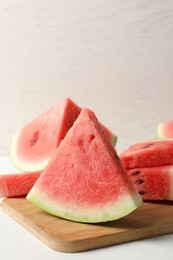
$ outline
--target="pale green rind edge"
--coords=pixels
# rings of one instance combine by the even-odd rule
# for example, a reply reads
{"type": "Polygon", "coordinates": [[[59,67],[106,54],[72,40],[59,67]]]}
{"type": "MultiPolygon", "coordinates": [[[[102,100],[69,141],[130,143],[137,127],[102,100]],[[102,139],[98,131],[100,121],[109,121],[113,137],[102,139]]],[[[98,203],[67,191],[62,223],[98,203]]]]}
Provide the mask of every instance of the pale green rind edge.
{"type": "Polygon", "coordinates": [[[158,123],[157,130],[157,137],[160,138],[165,138],[163,131],[163,125],[161,122],[159,125],[158,123]]]}
{"type": "Polygon", "coordinates": [[[114,134],[113,133],[110,139],[111,143],[115,148],[117,142],[118,136],[117,136],[114,134]]]}
{"type": "Polygon", "coordinates": [[[131,196],[126,197],[118,202],[107,204],[106,203],[104,208],[99,209],[95,207],[96,208],[87,209],[85,213],[84,209],[80,210],[70,210],[68,205],[67,205],[66,209],[64,203],[63,206],[57,205],[49,200],[45,198],[43,199],[40,195],[38,190],[36,190],[32,189],[26,198],[33,204],[37,206],[47,212],[55,216],[65,219],[78,222],[89,223],[98,223],[112,221],[118,219],[119,219],[128,215],[142,206],[143,202],[140,195],[136,194],[134,198],[129,197],[131,196]]]}
{"type": "Polygon", "coordinates": [[[157,137],[160,139],[169,139],[167,140],[172,139],[173,139],[173,137],[167,137],[166,133],[165,132],[165,127],[164,129],[165,124],[163,123],[161,123],[157,125],[157,137]]]}
{"type": "Polygon", "coordinates": [[[19,170],[26,172],[30,172],[41,171],[45,168],[48,163],[49,160],[46,160],[40,161],[37,163],[32,163],[28,161],[28,162],[21,160],[17,155],[16,149],[16,145],[18,140],[19,134],[20,136],[20,131],[18,131],[13,137],[11,144],[10,151],[10,159],[13,166],[19,170]]]}

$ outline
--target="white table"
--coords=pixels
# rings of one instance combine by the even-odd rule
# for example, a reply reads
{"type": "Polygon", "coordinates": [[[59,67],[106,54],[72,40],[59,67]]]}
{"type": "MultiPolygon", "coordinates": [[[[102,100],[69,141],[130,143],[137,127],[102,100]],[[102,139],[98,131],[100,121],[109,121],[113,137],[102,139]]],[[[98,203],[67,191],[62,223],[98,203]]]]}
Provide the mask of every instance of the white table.
{"type": "MultiPolygon", "coordinates": [[[[173,234],[165,235],[160,236],[133,242],[123,244],[90,251],[78,253],[63,253],[53,250],[48,247],[35,237],[29,232],[20,225],[18,224],[0,209],[0,259],[3,260],[17,259],[34,260],[52,260],[56,259],[61,260],[72,259],[96,259],[107,257],[110,259],[124,259],[126,258],[136,260],[150,259],[155,260],[153,259],[162,260],[160,259],[172,260],[173,254],[173,234]]],[[[9,159],[6,157],[0,157],[0,174],[7,173],[12,173],[17,172],[10,163],[9,159]]]]}

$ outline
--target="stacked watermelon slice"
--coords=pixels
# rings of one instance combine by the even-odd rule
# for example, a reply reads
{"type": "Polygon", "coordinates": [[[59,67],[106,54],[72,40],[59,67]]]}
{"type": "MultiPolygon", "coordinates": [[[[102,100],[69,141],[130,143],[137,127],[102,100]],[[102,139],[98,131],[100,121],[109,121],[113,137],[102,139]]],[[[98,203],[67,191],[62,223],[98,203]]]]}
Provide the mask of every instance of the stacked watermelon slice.
{"type": "Polygon", "coordinates": [[[142,196],[143,200],[173,200],[173,139],[157,139],[157,140],[138,143],[131,146],[120,155],[121,160],[125,167],[127,171],[129,176],[134,184],[138,190],[139,194],[142,196]]]}
{"type": "Polygon", "coordinates": [[[4,174],[0,175],[0,198],[7,197],[17,197],[26,196],[33,186],[39,177],[41,173],[42,172],[33,172],[31,173],[22,173],[8,174],[4,174]]]}

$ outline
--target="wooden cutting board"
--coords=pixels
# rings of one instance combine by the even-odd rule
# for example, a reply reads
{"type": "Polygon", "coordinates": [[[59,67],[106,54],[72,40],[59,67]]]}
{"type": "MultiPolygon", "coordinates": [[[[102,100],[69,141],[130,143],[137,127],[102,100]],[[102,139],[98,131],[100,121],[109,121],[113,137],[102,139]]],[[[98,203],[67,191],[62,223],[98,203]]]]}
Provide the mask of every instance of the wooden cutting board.
{"type": "Polygon", "coordinates": [[[95,224],[88,224],[78,223],[62,219],[48,214],[32,204],[24,198],[9,198],[2,201],[2,210],[32,233],[52,249],[64,252],[76,252],[88,250],[122,243],[150,237],[173,232],[173,202],[155,203],[146,203],[139,209],[124,218],[111,222],[95,224]]]}

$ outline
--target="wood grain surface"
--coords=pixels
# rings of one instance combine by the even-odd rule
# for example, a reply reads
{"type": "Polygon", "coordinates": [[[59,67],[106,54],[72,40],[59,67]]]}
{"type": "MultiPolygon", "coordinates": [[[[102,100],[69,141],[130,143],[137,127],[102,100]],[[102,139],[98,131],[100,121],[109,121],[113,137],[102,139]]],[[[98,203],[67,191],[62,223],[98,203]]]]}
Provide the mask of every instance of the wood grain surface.
{"type": "Polygon", "coordinates": [[[141,239],[159,235],[167,234],[173,232],[173,202],[164,202],[146,203],[139,209],[124,218],[114,221],[105,223],[93,224],[87,224],[68,221],[48,214],[32,204],[24,198],[9,198],[2,201],[2,208],[5,212],[48,246],[55,250],[65,252],[76,252],[94,249],[103,247],[141,239]]]}
{"type": "Polygon", "coordinates": [[[28,1],[16,0],[0,0],[0,115],[1,128],[0,133],[0,155],[8,155],[11,138],[16,131],[33,118],[64,98],[69,96],[81,106],[87,106],[94,110],[101,120],[120,137],[116,147],[122,150],[132,143],[142,139],[147,139],[155,137],[157,123],[165,120],[172,119],[173,73],[173,1],[169,0],[89,0],[85,1],[77,0],[58,0],[54,1],[44,0],[32,0],[28,1]]]}

